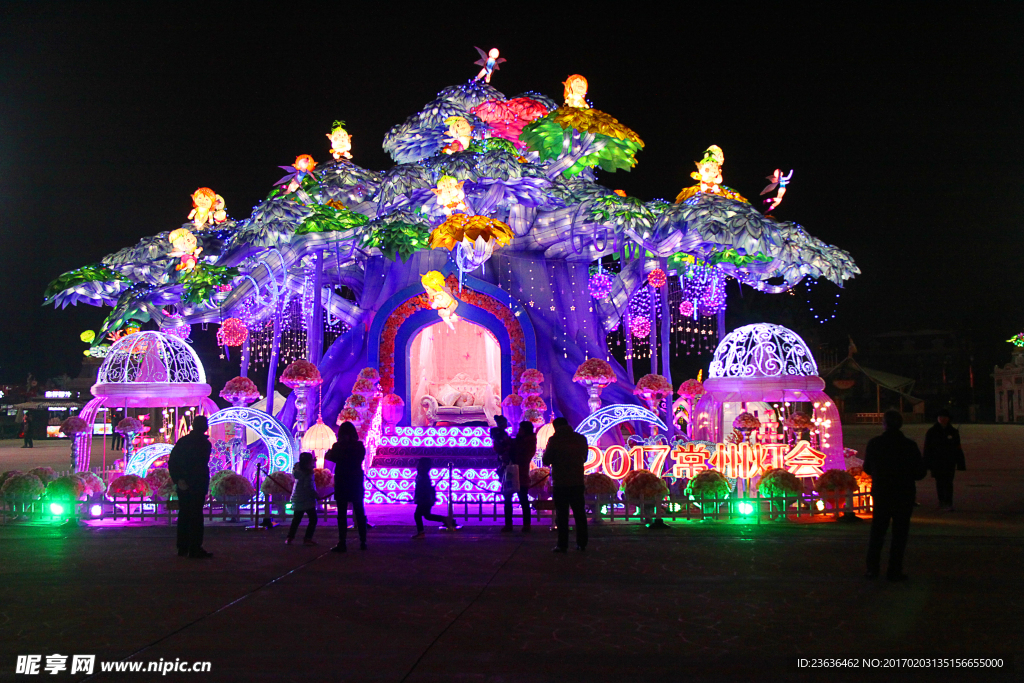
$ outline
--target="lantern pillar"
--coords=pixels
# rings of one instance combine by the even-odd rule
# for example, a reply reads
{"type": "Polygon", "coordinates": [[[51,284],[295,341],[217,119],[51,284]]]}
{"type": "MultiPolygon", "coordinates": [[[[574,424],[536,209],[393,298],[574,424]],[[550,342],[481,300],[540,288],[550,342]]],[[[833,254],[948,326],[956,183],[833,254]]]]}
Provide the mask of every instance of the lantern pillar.
{"type": "MultiPolygon", "coordinates": [[[[668,293],[669,286],[666,279],[666,284],[661,287],[661,331],[662,375],[667,379],[670,386],[674,386],[671,373],[670,354],[670,311],[668,293]]],[[[666,398],[666,410],[667,438],[670,444],[674,436],[675,428],[672,412],[672,394],[666,398]]],[[[667,258],[662,257],[659,262],[659,267],[667,274],[668,265],[667,258]]]]}
{"type": "Polygon", "coordinates": [[[322,291],[324,258],[322,249],[316,253],[313,289],[313,298],[311,316],[307,336],[307,359],[313,364],[318,366],[322,358],[323,346],[323,318],[322,291]]]}
{"type": "Polygon", "coordinates": [[[280,312],[280,306],[279,304],[275,306],[273,317],[273,336],[271,353],[268,365],[266,411],[269,415],[273,416],[273,402],[274,391],[279,355],[281,335],[280,312]]]}

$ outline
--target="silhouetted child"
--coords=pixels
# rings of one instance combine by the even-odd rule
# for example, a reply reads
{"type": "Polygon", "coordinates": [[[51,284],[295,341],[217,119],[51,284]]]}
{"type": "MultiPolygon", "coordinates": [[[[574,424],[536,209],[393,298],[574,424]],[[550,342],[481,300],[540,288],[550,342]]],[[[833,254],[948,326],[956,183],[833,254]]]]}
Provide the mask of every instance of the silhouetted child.
{"type": "Polygon", "coordinates": [[[317,523],[316,503],[317,497],[314,475],[314,457],[312,453],[305,452],[300,455],[299,462],[293,467],[293,474],[295,481],[291,498],[293,513],[290,529],[286,540],[286,544],[292,544],[298,529],[301,520],[304,514],[308,514],[308,522],[303,541],[305,545],[318,545],[312,539],[317,523]]]}
{"type": "Polygon", "coordinates": [[[431,509],[436,500],[436,491],[430,478],[431,458],[422,456],[417,462],[417,474],[415,482],[414,502],[416,503],[415,518],[417,533],[411,538],[416,539],[425,538],[423,519],[444,523],[450,529],[455,529],[455,518],[432,514],[431,509]]]}

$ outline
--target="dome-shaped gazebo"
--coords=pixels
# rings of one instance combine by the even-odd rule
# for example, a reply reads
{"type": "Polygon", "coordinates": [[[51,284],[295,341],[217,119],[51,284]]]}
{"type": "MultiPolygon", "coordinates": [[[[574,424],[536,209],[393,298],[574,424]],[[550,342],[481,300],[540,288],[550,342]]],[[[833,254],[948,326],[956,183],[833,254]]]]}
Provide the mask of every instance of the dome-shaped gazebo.
{"type": "MultiPolygon", "coordinates": [[[[78,414],[91,425],[101,407],[105,405],[111,408],[131,408],[198,407],[200,414],[212,414],[219,409],[209,397],[212,388],[206,382],[206,374],[198,355],[191,346],[176,336],[154,331],[146,331],[129,335],[118,340],[110,348],[98,372],[97,381],[90,390],[94,397],[78,414]]],[[[78,454],[77,471],[88,470],[91,453],[91,440],[84,440],[78,454]]]]}
{"type": "Polygon", "coordinates": [[[812,353],[799,335],[783,326],[763,323],[739,327],[724,337],[716,349],[704,387],[706,392],[697,405],[693,435],[694,439],[721,442],[733,425],[723,424],[727,406],[740,411],[746,403],[767,403],[782,406],[804,403],[812,404],[809,412],[815,417],[821,434],[820,449],[826,456],[826,467],[844,468],[842,433],[838,410],[824,391],[825,383],[820,376],[812,353]]]}

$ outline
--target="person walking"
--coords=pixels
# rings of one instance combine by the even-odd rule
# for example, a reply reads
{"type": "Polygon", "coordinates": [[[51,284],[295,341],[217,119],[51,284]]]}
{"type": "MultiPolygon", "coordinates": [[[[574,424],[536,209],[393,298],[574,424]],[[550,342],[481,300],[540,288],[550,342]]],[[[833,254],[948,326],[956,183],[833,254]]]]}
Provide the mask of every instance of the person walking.
{"type": "Polygon", "coordinates": [[[558,540],[553,552],[568,552],[568,514],[571,507],[576,527],[576,542],[578,550],[585,551],[588,541],[588,533],[584,493],[584,466],[588,453],[588,444],[586,438],[574,431],[564,416],[554,419],[554,433],[549,439],[543,458],[543,463],[551,468],[558,540]]]}
{"type": "Polygon", "coordinates": [[[33,420],[28,410],[25,410],[23,418],[23,444],[22,448],[34,448],[32,434],[33,420]]]}
{"type": "Polygon", "coordinates": [[[203,550],[204,529],[203,510],[209,487],[209,463],[212,446],[207,436],[208,424],[207,417],[200,415],[194,419],[191,432],[181,437],[174,446],[168,458],[168,471],[176,486],[179,506],[177,525],[177,543],[178,555],[196,559],[211,558],[213,554],[203,550]]]}
{"type": "Polygon", "coordinates": [[[335,498],[337,505],[337,517],[339,542],[331,551],[342,553],[347,551],[346,541],[348,521],[347,516],[348,504],[352,504],[354,522],[359,536],[361,550],[367,550],[366,537],[367,526],[364,502],[363,462],[366,452],[363,443],[359,440],[357,430],[352,423],[346,421],[338,427],[338,440],[325,455],[325,460],[335,463],[335,498]]]}
{"type": "Polygon", "coordinates": [[[950,425],[951,417],[948,409],[939,409],[935,423],[925,435],[924,459],[935,481],[940,510],[953,511],[953,483],[956,470],[965,471],[966,467],[959,431],[950,425]]]}
{"type": "Polygon", "coordinates": [[[512,496],[517,493],[522,513],[522,533],[530,533],[532,517],[528,493],[530,464],[537,451],[537,441],[532,422],[522,421],[515,438],[510,440],[508,452],[505,459],[506,465],[501,481],[504,500],[505,525],[501,531],[508,532],[513,530],[512,496]]]}
{"type": "Polygon", "coordinates": [[[308,522],[303,541],[304,545],[318,545],[313,539],[318,520],[316,510],[317,494],[314,475],[314,457],[312,453],[305,452],[300,455],[299,461],[293,468],[294,484],[291,499],[293,514],[290,529],[287,536],[286,544],[292,544],[303,516],[308,515],[308,522]]]}
{"type": "Polygon", "coordinates": [[[430,478],[431,459],[427,457],[420,457],[417,463],[417,473],[415,481],[414,500],[416,506],[414,517],[417,529],[417,533],[411,538],[415,540],[425,538],[423,519],[431,521],[442,522],[449,530],[454,530],[456,526],[454,517],[445,516],[432,514],[431,510],[436,500],[436,490],[430,478]]]}
{"type": "Polygon", "coordinates": [[[903,573],[903,561],[916,494],[915,481],[923,479],[927,472],[924,460],[916,443],[903,435],[901,429],[903,421],[900,412],[890,410],[884,414],[883,419],[885,430],[883,434],[870,440],[867,445],[863,467],[864,472],[872,477],[873,516],[867,558],[867,578],[874,579],[879,575],[882,547],[890,522],[892,523],[892,537],[886,577],[892,581],[907,580],[907,575],[903,573]]]}

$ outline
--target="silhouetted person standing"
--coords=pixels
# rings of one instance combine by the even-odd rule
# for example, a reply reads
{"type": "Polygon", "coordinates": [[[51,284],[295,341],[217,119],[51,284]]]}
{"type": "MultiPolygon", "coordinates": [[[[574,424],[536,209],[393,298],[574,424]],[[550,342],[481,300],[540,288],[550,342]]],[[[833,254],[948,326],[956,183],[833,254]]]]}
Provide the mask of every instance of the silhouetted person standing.
{"type": "Polygon", "coordinates": [[[195,418],[190,433],[181,437],[174,446],[168,458],[168,471],[177,488],[179,507],[177,526],[177,546],[179,555],[197,559],[212,557],[212,553],[205,551],[202,547],[204,535],[203,509],[209,487],[209,463],[212,446],[207,436],[208,422],[205,416],[200,415],[195,418]]]}
{"type": "Polygon", "coordinates": [[[505,525],[502,531],[512,531],[512,496],[517,493],[523,516],[522,529],[523,533],[530,533],[532,517],[528,495],[530,465],[533,458],[536,454],[537,442],[532,423],[523,420],[520,424],[515,438],[510,440],[507,458],[507,471],[516,471],[517,475],[513,481],[503,482],[505,525]]]}
{"type": "Polygon", "coordinates": [[[350,502],[352,504],[354,521],[360,540],[360,550],[366,550],[367,525],[364,504],[363,462],[366,452],[355,427],[351,422],[344,422],[338,428],[338,439],[325,456],[325,460],[335,463],[335,498],[337,505],[337,519],[339,535],[339,544],[332,548],[332,552],[346,552],[347,522],[347,509],[350,502]]]}
{"type": "Polygon", "coordinates": [[[937,415],[937,422],[926,433],[924,449],[924,459],[935,481],[940,509],[953,511],[953,483],[956,470],[966,470],[964,453],[962,449],[959,431],[950,425],[951,416],[948,410],[942,408],[937,415]]]}
{"type": "Polygon", "coordinates": [[[588,534],[584,492],[584,467],[588,453],[588,444],[586,438],[574,431],[564,417],[554,419],[554,433],[549,439],[543,458],[543,463],[551,467],[558,539],[554,552],[566,552],[568,548],[568,514],[571,507],[576,527],[577,550],[585,550],[588,540],[588,534]]]}
{"type": "Polygon", "coordinates": [[[915,481],[923,478],[927,471],[917,444],[903,435],[901,429],[903,420],[900,413],[890,410],[883,415],[885,430],[883,434],[870,440],[867,445],[863,468],[872,478],[873,515],[867,558],[867,578],[874,578],[879,575],[882,547],[891,520],[892,536],[887,574],[888,579],[894,581],[906,580],[907,576],[903,572],[903,560],[916,493],[915,481]]]}
{"type": "Polygon", "coordinates": [[[31,416],[27,410],[25,410],[23,418],[23,444],[22,448],[34,448],[32,434],[33,421],[31,416]]]}

